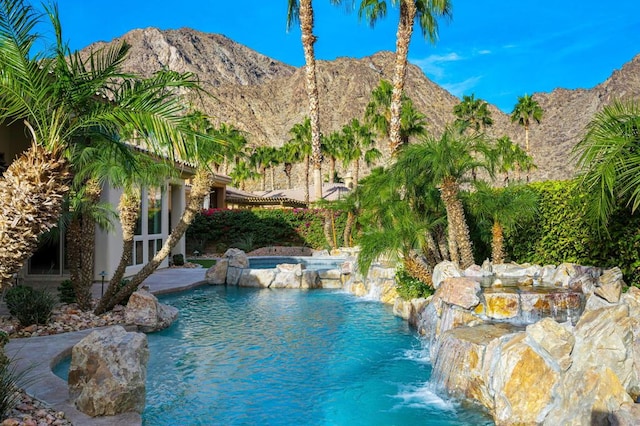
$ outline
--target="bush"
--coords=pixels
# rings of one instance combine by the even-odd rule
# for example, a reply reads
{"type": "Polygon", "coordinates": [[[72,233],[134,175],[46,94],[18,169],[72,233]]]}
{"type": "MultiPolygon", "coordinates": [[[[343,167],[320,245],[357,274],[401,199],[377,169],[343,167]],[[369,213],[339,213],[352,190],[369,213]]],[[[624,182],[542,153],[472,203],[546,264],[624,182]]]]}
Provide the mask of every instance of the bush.
{"type": "Polygon", "coordinates": [[[178,266],[183,266],[185,262],[184,263],[184,258],[183,254],[174,254],[172,258],[173,265],[178,266]]]}
{"type": "MultiPolygon", "coordinates": [[[[26,377],[31,370],[33,366],[27,368],[18,373],[14,359],[7,359],[7,362],[0,364],[0,419],[5,419],[20,400],[21,396],[16,390],[34,382],[26,377]]],[[[3,357],[6,358],[3,352],[3,357]]]]}
{"type": "Polygon", "coordinates": [[[49,321],[56,302],[55,298],[48,292],[41,290],[36,290],[30,287],[22,286],[17,286],[8,290],[6,294],[6,302],[9,312],[16,317],[22,326],[28,326],[34,324],[45,324],[49,321]]]}
{"type": "Polygon", "coordinates": [[[435,292],[431,286],[412,276],[403,268],[398,268],[396,271],[396,289],[400,297],[401,297],[405,300],[410,300],[416,298],[427,297],[435,292]]]}
{"type": "MultiPolygon", "coordinates": [[[[217,252],[222,252],[228,247],[236,247],[240,244],[252,249],[270,246],[303,246],[318,249],[327,248],[327,242],[324,235],[324,222],[325,210],[317,209],[268,209],[234,210],[210,209],[203,211],[195,217],[186,234],[188,250],[196,249],[203,254],[206,248],[215,245],[217,252]]],[[[346,218],[346,213],[334,212],[335,232],[340,245],[346,218]]]]}
{"type": "Polygon", "coordinates": [[[67,304],[76,303],[76,295],[71,280],[63,280],[57,288],[58,294],[58,298],[61,303],[67,304]]]}

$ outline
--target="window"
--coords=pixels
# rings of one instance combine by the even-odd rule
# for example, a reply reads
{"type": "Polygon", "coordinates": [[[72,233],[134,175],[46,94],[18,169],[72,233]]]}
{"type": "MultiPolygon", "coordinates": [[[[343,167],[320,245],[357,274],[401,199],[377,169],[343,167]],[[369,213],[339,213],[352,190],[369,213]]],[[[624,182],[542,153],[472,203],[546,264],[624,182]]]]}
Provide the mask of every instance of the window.
{"type": "Polygon", "coordinates": [[[162,192],[160,188],[150,188],[147,193],[148,204],[147,206],[148,228],[148,233],[149,235],[162,233],[162,192]]]}

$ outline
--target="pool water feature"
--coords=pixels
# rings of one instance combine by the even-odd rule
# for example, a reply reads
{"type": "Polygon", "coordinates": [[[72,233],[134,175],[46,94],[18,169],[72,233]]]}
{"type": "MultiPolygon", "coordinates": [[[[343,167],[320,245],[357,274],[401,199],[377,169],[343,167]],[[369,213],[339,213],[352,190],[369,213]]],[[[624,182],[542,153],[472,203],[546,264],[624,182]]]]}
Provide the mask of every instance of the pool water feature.
{"type": "MultiPolygon", "coordinates": [[[[148,368],[146,409],[143,415],[143,425],[202,425],[206,424],[243,425],[397,425],[408,424],[451,425],[488,425],[493,423],[485,412],[437,396],[429,382],[432,367],[428,362],[428,352],[415,332],[402,320],[393,316],[389,307],[379,303],[364,301],[341,291],[280,291],[232,287],[204,286],[190,291],[160,297],[161,302],[175,306],[180,310],[180,319],[168,329],[149,335],[150,358],[148,368]]],[[[58,366],[56,373],[64,377],[64,366],[58,366]]]]}

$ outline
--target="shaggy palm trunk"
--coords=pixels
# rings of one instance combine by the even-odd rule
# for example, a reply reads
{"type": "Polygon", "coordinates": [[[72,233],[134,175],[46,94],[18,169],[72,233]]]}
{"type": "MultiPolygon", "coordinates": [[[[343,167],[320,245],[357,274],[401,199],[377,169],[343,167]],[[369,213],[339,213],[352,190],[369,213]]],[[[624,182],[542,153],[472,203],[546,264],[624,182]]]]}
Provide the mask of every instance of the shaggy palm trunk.
{"type": "Polygon", "coordinates": [[[355,222],[356,217],[354,213],[350,211],[347,213],[347,217],[344,230],[343,233],[343,244],[347,247],[351,247],[351,238],[353,226],[355,222]]]}
{"type": "MultiPolygon", "coordinates": [[[[526,123],[524,126],[525,132],[525,151],[528,157],[529,156],[530,156],[529,135],[529,127],[526,123]]],[[[526,181],[528,184],[529,180],[529,170],[527,170],[526,173],[526,181]]]]}
{"type": "Polygon", "coordinates": [[[96,314],[103,313],[99,310],[104,300],[109,300],[114,298],[119,289],[127,267],[130,263],[134,245],[134,239],[136,224],[140,213],[141,201],[141,197],[140,190],[132,188],[124,191],[120,198],[119,206],[118,206],[120,222],[123,236],[123,247],[120,261],[109,282],[106,293],[102,297],[96,310],[96,314]]]}
{"type": "Polygon", "coordinates": [[[353,187],[356,188],[358,184],[359,178],[360,163],[358,158],[354,161],[353,174],[353,187]]]}
{"type": "Polygon", "coordinates": [[[468,227],[466,221],[462,203],[458,196],[459,192],[459,188],[455,179],[449,177],[444,179],[441,188],[442,199],[446,209],[449,228],[453,230],[453,235],[457,244],[460,255],[460,260],[459,265],[464,269],[474,264],[474,261],[468,227]]]}
{"type": "Polygon", "coordinates": [[[334,228],[332,219],[333,217],[333,212],[329,210],[325,210],[324,215],[323,228],[324,236],[328,246],[333,249],[337,249],[337,245],[334,236],[334,228]]]}
{"type": "Polygon", "coordinates": [[[309,177],[310,161],[309,155],[305,155],[304,161],[305,173],[304,195],[304,200],[308,207],[310,198],[309,189],[310,181],[309,177]]]}
{"type": "Polygon", "coordinates": [[[427,247],[427,261],[429,265],[433,267],[439,263],[443,260],[435,240],[431,232],[427,232],[425,236],[427,247]]]}
{"type": "Polygon", "coordinates": [[[262,167],[261,170],[262,179],[261,182],[262,190],[263,192],[266,191],[266,167],[262,167]]]}
{"type": "Polygon", "coordinates": [[[328,182],[332,184],[335,182],[336,159],[336,158],[332,156],[331,156],[329,160],[329,173],[328,182]]]}
{"type": "MultiPolygon", "coordinates": [[[[70,270],[70,276],[77,302],[80,309],[85,311],[91,309],[92,296],[91,289],[93,283],[95,264],[95,254],[96,224],[94,219],[88,214],[79,214],[74,217],[68,229],[67,241],[68,247],[68,258],[70,270]]],[[[100,200],[101,188],[99,184],[96,180],[91,179],[85,182],[85,194],[87,203],[95,204],[100,200]]]]}
{"type": "Polygon", "coordinates": [[[14,274],[18,273],[27,259],[34,253],[38,246],[38,236],[57,225],[64,197],[68,190],[69,174],[67,161],[57,152],[50,152],[39,146],[33,145],[12,163],[0,178],[0,248],[0,289],[11,285],[14,274]]]}
{"type": "Polygon", "coordinates": [[[432,273],[429,267],[420,257],[415,254],[403,257],[403,265],[407,273],[413,277],[430,286],[433,286],[432,273]]]}
{"type": "Polygon", "coordinates": [[[186,231],[195,216],[201,209],[205,197],[209,192],[212,182],[211,177],[208,171],[204,169],[198,169],[193,181],[191,189],[190,196],[187,206],[178,223],[174,228],[162,247],[156,254],[153,259],[146,264],[141,270],[132,277],[130,281],[111,298],[104,297],[96,309],[96,314],[100,314],[112,309],[117,305],[126,301],[144,280],[155,271],[162,261],[167,257],[186,231]]]}
{"type": "Polygon", "coordinates": [[[402,145],[401,134],[401,117],[402,95],[404,87],[406,74],[409,45],[411,39],[416,12],[415,0],[405,1],[399,1],[400,5],[400,18],[397,31],[396,40],[395,67],[393,79],[393,87],[390,108],[390,130],[389,134],[390,140],[390,151],[393,157],[397,154],[398,150],[402,145]]]}
{"type": "Polygon", "coordinates": [[[447,237],[448,245],[448,249],[450,261],[460,266],[460,258],[458,246],[455,231],[451,225],[447,226],[447,231],[448,235],[447,237]]]}
{"type": "Polygon", "coordinates": [[[504,247],[503,249],[504,240],[503,229],[501,225],[498,221],[495,221],[492,227],[492,262],[495,264],[502,264],[504,261],[504,247]]]}
{"type": "MultiPolygon", "coordinates": [[[[305,59],[306,88],[309,101],[309,114],[311,129],[311,142],[314,185],[314,195],[316,200],[322,199],[322,185],[321,166],[322,160],[319,109],[319,98],[316,75],[316,66],[314,48],[316,38],[313,33],[314,19],[314,14],[312,6],[312,0],[301,0],[299,6],[299,15],[302,41],[305,59]]],[[[307,197],[305,202],[309,202],[307,197]]]]}
{"type": "Polygon", "coordinates": [[[292,183],[291,179],[292,175],[292,163],[285,163],[284,167],[284,171],[287,179],[287,189],[292,189],[292,183]]]}
{"type": "Polygon", "coordinates": [[[271,191],[274,191],[275,189],[275,167],[271,165],[270,170],[271,191]]]}
{"type": "Polygon", "coordinates": [[[437,242],[437,246],[439,250],[441,257],[441,261],[444,260],[450,260],[450,256],[448,247],[447,240],[445,233],[443,231],[439,231],[436,235],[437,242]]]}

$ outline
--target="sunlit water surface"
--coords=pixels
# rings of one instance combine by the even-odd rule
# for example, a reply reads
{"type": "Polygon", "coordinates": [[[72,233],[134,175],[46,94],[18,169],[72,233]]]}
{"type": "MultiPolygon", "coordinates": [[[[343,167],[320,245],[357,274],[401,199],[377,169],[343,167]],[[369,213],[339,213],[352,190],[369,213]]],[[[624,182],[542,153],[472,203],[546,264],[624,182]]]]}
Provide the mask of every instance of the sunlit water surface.
{"type": "Polygon", "coordinates": [[[342,292],[324,290],[314,291],[251,289],[205,286],[192,291],[161,297],[161,302],[176,306],[180,311],[179,320],[169,329],[148,335],[151,355],[148,368],[147,405],[142,419],[145,425],[445,425],[475,425],[492,424],[486,415],[438,396],[428,382],[432,370],[418,336],[403,321],[393,316],[389,308],[377,302],[364,301],[342,292]]]}

